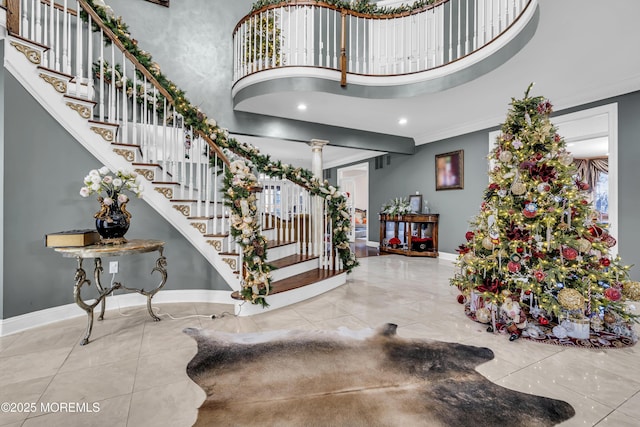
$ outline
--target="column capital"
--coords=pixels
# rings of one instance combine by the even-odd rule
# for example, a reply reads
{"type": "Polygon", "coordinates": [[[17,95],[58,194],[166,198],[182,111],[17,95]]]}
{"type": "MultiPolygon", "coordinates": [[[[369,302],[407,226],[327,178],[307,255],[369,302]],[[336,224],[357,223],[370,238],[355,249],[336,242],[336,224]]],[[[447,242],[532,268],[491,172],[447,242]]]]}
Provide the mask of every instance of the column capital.
{"type": "Polygon", "coordinates": [[[326,140],[314,139],[313,139],[309,142],[309,146],[311,146],[313,152],[314,151],[322,151],[322,148],[330,142],[326,140]]]}

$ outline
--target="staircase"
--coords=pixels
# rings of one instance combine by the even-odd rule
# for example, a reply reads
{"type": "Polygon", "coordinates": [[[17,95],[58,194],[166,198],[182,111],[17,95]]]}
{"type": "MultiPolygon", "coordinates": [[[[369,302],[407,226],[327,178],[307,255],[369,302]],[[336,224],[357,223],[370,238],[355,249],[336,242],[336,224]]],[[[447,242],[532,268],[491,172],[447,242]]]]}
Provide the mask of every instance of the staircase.
{"type": "Polygon", "coordinates": [[[123,27],[105,8],[94,8],[92,2],[82,0],[56,3],[25,1],[8,1],[7,36],[5,40],[5,66],[36,100],[88,151],[111,170],[123,169],[137,172],[147,181],[143,199],[170,223],[214,266],[230,287],[236,314],[245,316],[262,312],[266,309],[275,309],[313,297],[345,283],[347,272],[357,264],[347,244],[344,215],[344,197],[303,170],[273,162],[252,147],[229,138],[228,133],[189,104],[177,87],[163,76],[156,65],[145,61],[127,34],[117,34],[123,27]]]}

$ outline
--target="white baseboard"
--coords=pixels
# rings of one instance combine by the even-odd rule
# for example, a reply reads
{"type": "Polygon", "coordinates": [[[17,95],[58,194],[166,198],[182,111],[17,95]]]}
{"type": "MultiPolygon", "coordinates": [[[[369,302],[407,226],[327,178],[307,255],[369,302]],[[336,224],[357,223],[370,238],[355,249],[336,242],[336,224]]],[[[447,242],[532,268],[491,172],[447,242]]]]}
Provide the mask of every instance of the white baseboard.
{"type": "Polygon", "coordinates": [[[443,261],[454,262],[457,260],[458,255],[453,253],[439,252],[439,260],[443,261]]]}
{"type": "MultiPolygon", "coordinates": [[[[86,316],[86,312],[74,303],[28,313],[5,319],[0,319],[0,336],[4,336],[56,322],[82,316],[86,316]]],[[[153,304],[174,303],[213,303],[234,305],[236,301],[231,298],[231,291],[211,290],[164,290],[157,293],[152,300],[153,304]]],[[[146,305],[147,297],[136,293],[128,293],[108,297],[106,301],[106,310],[142,306],[146,305]]]]}

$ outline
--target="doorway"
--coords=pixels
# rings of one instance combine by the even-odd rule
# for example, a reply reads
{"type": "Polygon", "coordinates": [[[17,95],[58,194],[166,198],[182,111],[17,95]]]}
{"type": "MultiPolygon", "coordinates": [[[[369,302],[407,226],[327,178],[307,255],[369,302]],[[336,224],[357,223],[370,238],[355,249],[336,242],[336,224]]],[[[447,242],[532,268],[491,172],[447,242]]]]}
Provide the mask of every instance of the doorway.
{"type": "Polygon", "coordinates": [[[337,169],[337,184],[340,189],[347,194],[347,204],[351,219],[351,232],[349,238],[350,242],[366,246],[369,234],[368,226],[369,182],[369,163],[362,163],[337,169]]]}

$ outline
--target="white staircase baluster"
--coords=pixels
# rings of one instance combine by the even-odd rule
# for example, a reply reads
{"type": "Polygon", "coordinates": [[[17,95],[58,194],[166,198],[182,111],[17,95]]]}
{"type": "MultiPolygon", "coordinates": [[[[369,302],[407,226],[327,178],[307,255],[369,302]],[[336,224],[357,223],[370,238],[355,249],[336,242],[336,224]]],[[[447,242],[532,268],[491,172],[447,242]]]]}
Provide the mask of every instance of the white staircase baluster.
{"type": "MultiPolygon", "coordinates": [[[[88,15],[88,23],[86,27],[87,37],[87,94],[89,99],[94,100],[94,80],[92,68],[94,59],[93,58],[93,42],[92,21],[92,17],[88,15]]],[[[94,111],[91,111],[93,118],[94,111]]]]}
{"type": "Polygon", "coordinates": [[[139,83],[138,83],[136,70],[134,69],[132,73],[132,120],[132,124],[131,135],[132,133],[131,143],[134,145],[139,145],[138,136],[139,129],[138,118],[138,113],[139,109],[138,102],[138,92],[137,88],[139,83]]]}
{"type": "Polygon", "coordinates": [[[98,84],[99,90],[99,121],[104,121],[105,116],[104,107],[105,103],[104,96],[106,81],[105,83],[104,62],[104,32],[100,29],[100,34],[99,43],[100,47],[99,70],[99,80],[98,84]]]}
{"type": "Polygon", "coordinates": [[[28,8],[29,10],[28,4],[29,6],[28,0],[23,0],[22,3],[21,11],[22,21],[20,27],[20,36],[27,38],[29,37],[29,29],[28,8]]]}
{"type": "Polygon", "coordinates": [[[68,43],[69,39],[68,28],[68,17],[67,0],[64,0],[62,14],[63,14],[62,33],[62,61],[63,71],[68,74],[70,74],[70,70],[68,50],[68,43]]]}
{"type": "Polygon", "coordinates": [[[36,3],[35,10],[35,41],[39,43],[42,43],[42,11],[43,6],[39,1],[36,3]]]}
{"type": "MultiPolygon", "coordinates": [[[[82,34],[82,23],[78,14],[75,20],[76,34],[76,44],[74,58],[75,56],[75,69],[76,91],[76,96],[81,96],[81,88],[83,80],[82,78],[83,73],[82,56],[83,51],[82,34]]],[[[80,10],[78,3],[76,1],[76,10],[80,10]]]]}
{"type": "MultiPolygon", "coordinates": [[[[129,124],[128,115],[128,107],[127,84],[128,79],[127,74],[127,66],[126,68],[127,60],[126,55],[122,51],[122,75],[121,79],[122,89],[121,95],[122,99],[121,115],[122,115],[121,123],[121,127],[120,138],[121,142],[127,144],[129,143],[128,130],[129,129],[128,122],[129,124]]],[[[132,64],[133,71],[135,74],[135,68],[132,64]]]]}
{"type": "Polygon", "coordinates": [[[108,123],[115,123],[117,119],[115,117],[115,96],[116,92],[115,85],[116,76],[115,59],[115,49],[113,43],[111,45],[111,62],[110,67],[111,77],[109,85],[108,100],[109,103],[108,108],[108,123]]]}
{"type": "Polygon", "coordinates": [[[152,112],[153,118],[149,121],[152,123],[150,137],[151,152],[149,154],[149,162],[156,163],[158,159],[158,146],[157,142],[158,138],[158,115],[157,106],[158,92],[157,87],[153,84],[153,94],[152,99],[153,105],[152,112]]]}
{"type": "MultiPolygon", "coordinates": [[[[48,16],[51,15],[52,7],[43,6],[44,15],[42,19],[43,21],[43,33],[42,42],[45,46],[49,46],[49,39],[50,35],[49,24],[49,20],[48,16]]],[[[42,65],[47,68],[49,68],[49,64],[50,50],[43,53],[42,58],[42,65]]]]}

